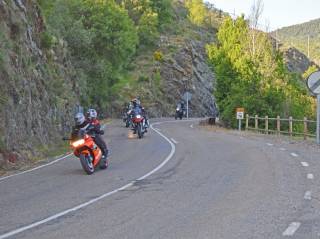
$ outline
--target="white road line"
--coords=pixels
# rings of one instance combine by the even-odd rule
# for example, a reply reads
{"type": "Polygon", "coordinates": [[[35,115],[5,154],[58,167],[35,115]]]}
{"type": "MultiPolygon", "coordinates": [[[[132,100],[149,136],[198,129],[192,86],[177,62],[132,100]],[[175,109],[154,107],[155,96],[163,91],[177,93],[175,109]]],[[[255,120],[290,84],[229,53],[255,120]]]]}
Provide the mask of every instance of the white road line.
{"type": "MultiPolygon", "coordinates": [[[[45,167],[49,166],[58,162],[72,155],[74,153],[71,153],[67,155],[62,157],[63,158],[59,158],[51,162],[34,168],[18,173],[2,177],[0,177],[0,182],[6,179],[20,175],[28,173],[45,167]]],[[[100,128],[105,129],[106,125],[105,123],[104,125],[100,128]]]]}
{"type": "MultiPolygon", "coordinates": [[[[39,221],[35,222],[31,224],[17,229],[6,233],[1,235],[0,234],[0,239],[4,239],[15,235],[28,230],[36,227],[51,221],[78,210],[90,205],[94,203],[110,196],[120,191],[122,191],[134,185],[135,182],[145,179],[159,170],[170,161],[173,156],[175,152],[175,145],[164,135],[157,130],[151,125],[151,129],[152,129],[161,136],[169,143],[171,147],[171,151],[170,153],[162,163],[154,169],[148,173],[137,179],[119,188],[92,199],[91,200],[66,210],[39,221]]],[[[160,122],[153,124],[155,125],[156,124],[165,123],[167,122],[160,122]]]]}
{"type": "Polygon", "coordinates": [[[160,132],[161,130],[157,128],[154,128],[155,130],[160,132]]]}
{"type": "Polygon", "coordinates": [[[284,148],[278,148],[282,151],[286,151],[286,149],[284,148]]]}
{"type": "Polygon", "coordinates": [[[176,144],[178,144],[178,143],[175,139],[171,138],[171,141],[176,144]]]}
{"type": "Polygon", "coordinates": [[[306,162],[301,162],[301,165],[304,167],[308,167],[310,165],[306,162]]]}
{"type": "Polygon", "coordinates": [[[190,128],[194,128],[193,123],[192,125],[191,123],[190,128]]]}
{"type": "Polygon", "coordinates": [[[292,222],[287,229],[283,232],[283,236],[290,236],[294,235],[294,234],[298,229],[300,227],[301,223],[297,222],[292,222]]]}
{"type": "Polygon", "coordinates": [[[310,173],[308,175],[307,173],[307,178],[311,180],[314,179],[314,175],[310,173]]]}
{"type": "Polygon", "coordinates": [[[305,191],[304,199],[309,200],[311,200],[311,191],[307,191],[306,193],[305,191]]]}
{"type": "Polygon", "coordinates": [[[273,144],[271,143],[267,143],[268,146],[273,146],[273,144]]]}
{"type": "Polygon", "coordinates": [[[49,163],[33,168],[22,172],[7,176],[3,177],[0,178],[0,182],[6,179],[16,176],[24,174],[40,169],[56,163],[72,155],[72,153],[69,154],[61,158],[59,158],[49,163]]]}
{"type": "Polygon", "coordinates": [[[299,155],[295,153],[291,153],[291,156],[296,157],[300,156],[299,155]]]}

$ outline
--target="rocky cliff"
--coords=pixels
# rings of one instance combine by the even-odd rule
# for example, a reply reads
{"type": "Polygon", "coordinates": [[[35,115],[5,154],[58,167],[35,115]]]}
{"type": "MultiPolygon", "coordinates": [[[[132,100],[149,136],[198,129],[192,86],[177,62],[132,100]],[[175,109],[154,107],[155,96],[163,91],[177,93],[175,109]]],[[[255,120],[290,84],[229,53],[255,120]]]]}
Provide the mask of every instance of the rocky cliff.
{"type": "Polygon", "coordinates": [[[190,103],[190,115],[193,117],[198,117],[212,115],[215,111],[215,100],[213,95],[215,82],[215,78],[213,73],[206,62],[205,46],[204,42],[198,41],[190,40],[175,54],[174,54],[172,58],[162,63],[160,67],[160,73],[164,83],[164,94],[165,102],[169,104],[169,108],[163,114],[173,115],[174,111],[172,109],[177,101],[183,99],[183,96],[187,91],[191,93],[192,97],[190,103]]]}
{"type": "Polygon", "coordinates": [[[316,63],[312,61],[303,53],[297,49],[293,47],[289,47],[291,48],[283,49],[282,50],[284,53],[284,57],[289,71],[292,72],[296,72],[300,74],[302,74],[311,66],[316,64],[316,63]]]}
{"type": "Polygon", "coordinates": [[[60,136],[64,130],[69,130],[74,106],[77,101],[76,91],[77,87],[71,64],[68,60],[64,42],[47,36],[46,27],[39,8],[34,0],[0,0],[0,125],[0,167],[7,167],[10,162],[15,162],[20,159],[34,159],[43,156],[53,149],[56,144],[61,142],[60,136]]]}

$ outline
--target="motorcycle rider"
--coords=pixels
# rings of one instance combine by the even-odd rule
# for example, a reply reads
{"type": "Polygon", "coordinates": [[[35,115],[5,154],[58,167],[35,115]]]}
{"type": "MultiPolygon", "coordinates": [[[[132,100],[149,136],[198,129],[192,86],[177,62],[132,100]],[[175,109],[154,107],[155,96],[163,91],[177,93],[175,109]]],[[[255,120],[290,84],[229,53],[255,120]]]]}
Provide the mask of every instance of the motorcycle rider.
{"type": "Polygon", "coordinates": [[[87,120],[83,113],[77,113],[75,116],[75,125],[73,129],[71,138],[77,137],[80,130],[86,130],[88,134],[94,135],[93,139],[96,145],[101,149],[102,155],[102,163],[100,167],[103,169],[107,167],[107,162],[108,150],[106,144],[102,138],[101,135],[105,133],[104,132],[101,128],[100,123],[97,119],[97,112],[93,109],[89,109],[87,113],[87,120]]]}
{"type": "Polygon", "coordinates": [[[91,108],[92,109],[88,109],[87,114],[87,119],[89,123],[93,126],[92,129],[96,134],[94,140],[95,142],[101,150],[102,152],[102,158],[106,163],[106,159],[108,155],[108,150],[107,146],[105,142],[101,136],[104,132],[101,128],[100,122],[97,118],[97,112],[96,110],[91,108]]]}
{"type": "MultiPolygon", "coordinates": [[[[149,128],[149,122],[144,106],[143,108],[139,99],[139,97],[138,97],[136,98],[135,98],[131,101],[133,106],[133,109],[139,108],[140,109],[145,120],[145,127],[148,128],[149,128]]],[[[148,131],[145,128],[146,132],[148,131]]]]}

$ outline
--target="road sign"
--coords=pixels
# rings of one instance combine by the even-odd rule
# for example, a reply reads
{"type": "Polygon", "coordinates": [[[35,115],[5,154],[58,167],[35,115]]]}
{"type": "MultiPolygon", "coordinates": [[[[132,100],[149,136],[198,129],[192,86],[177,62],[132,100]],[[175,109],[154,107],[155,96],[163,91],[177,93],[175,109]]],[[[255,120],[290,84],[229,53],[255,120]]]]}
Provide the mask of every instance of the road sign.
{"type": "Polygon", "coordinates": [[[185,92],[182,98],[186,101],[186,102],[191,101],[192,97],[192,94],[191,93],[187,91],[188,92],[185,92]]]}
{"type": "Polygon", "coordinates": [[[238,120],[240,120],[244,119],[244,112],[237,112],[237,116],[236,114],[238,120]]]}
{"type": "Polygon", "coordinates": [[[244,112],[245,111],[244,108],[236,108],[236,112],[244,112]]]}
{"type": "Polygon", "coordinates": [[[309,75],[309,76],[307,79],[307,86],[311,92],[317,96],[317,127],[316,131],[317,135],[317,144],[320,144],[320,71],[316,71],[309,75]]]}
{"type": "Polygon", "coordinates": [[[320,94],[320,71],[316,71],[309,75],[309,77],[307,79],[307,85],[309,89],[312,93],[316,95],[320,94]]]}
{"type": "Polygon", "coordinates": [[[244,119],[244,110],[245,112],[244,108],[236,108],[236,116],[238,121],[239,119],[239,131],[241,131],[241,120],[244,119]]]}

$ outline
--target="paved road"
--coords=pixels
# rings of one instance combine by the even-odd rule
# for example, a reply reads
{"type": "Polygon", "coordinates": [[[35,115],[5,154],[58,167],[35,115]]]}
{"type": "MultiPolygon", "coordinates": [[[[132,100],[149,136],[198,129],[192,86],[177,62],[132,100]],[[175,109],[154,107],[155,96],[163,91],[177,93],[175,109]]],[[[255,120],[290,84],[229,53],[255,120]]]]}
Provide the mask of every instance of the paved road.
{"type": "Polygon", "coordinates": [[[89,176],[82,171],[79,161],[71,157],[35,171],[0,181],[0,238],[30,238],[34,239],[69,238],[147,238],[211,238],[217,239],[232,238],[254,239],[261,238],[320,238],[320,205],[319,174],[318,149],[267,138],[244,135],[222,130],[208,130],[197,126],[197,122],[163,122],[153,127],[160,132],[151,131],[141,140],[128,138],[128,132],[119,121],[107,126],[106,132],[112,153],[110,167],[107,171],[100,170],[89,176]],[[144,176],[143,180],[136,180],[144,176]]]}

